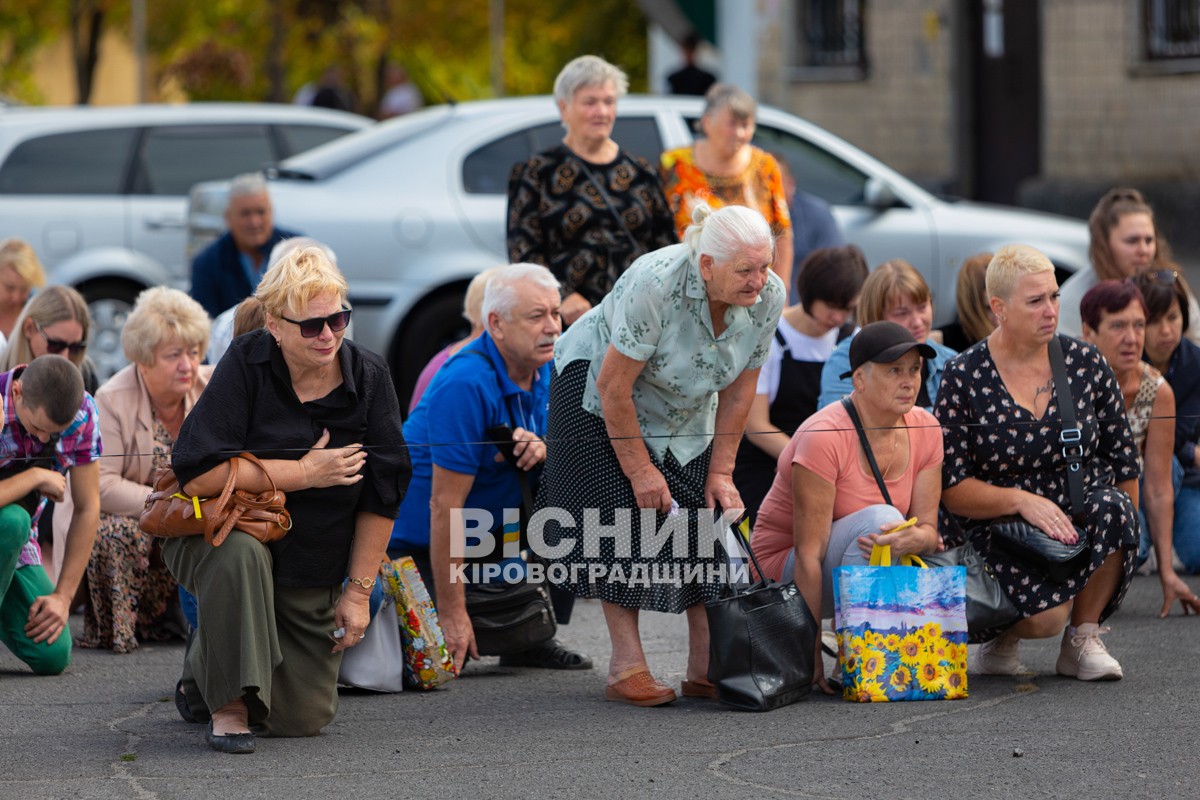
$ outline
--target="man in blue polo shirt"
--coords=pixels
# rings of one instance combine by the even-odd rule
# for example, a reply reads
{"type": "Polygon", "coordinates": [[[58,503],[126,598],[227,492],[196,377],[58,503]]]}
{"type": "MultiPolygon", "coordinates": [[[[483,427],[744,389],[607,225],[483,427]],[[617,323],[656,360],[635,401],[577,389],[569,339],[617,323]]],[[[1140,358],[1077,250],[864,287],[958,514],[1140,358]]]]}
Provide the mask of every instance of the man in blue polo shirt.
{"type": "MultiPolygon", "coordinates": [[[[432,580],[440,622],[455,662],[462,664],[466,655],[477,657],[462,581],[451,581],[452,568],[462,559],[451,556],[451,518],[456,509],[483,509],[499,522],[507,509],[523,504],[519,468],[531,473],[539,469],[547,451],[540,438],[547,429],[550,369],[555,342],[561,331],[559,283],[545,267],[518,263],[498,269],[487,284],[482,309],[486,331],[447,362],[435,376],[403,428],[413,465],[413,476],[399,512],[389,549],[389,555],[412,554],[427,582],[432,580]],[[488,429],[507,425],[514,432],[516,469],[492,443],[488,429]]],[[[501,658],[502,665],[570,669],[591,669],[592,661],[552,640],[530,651],[501,658]]]]}

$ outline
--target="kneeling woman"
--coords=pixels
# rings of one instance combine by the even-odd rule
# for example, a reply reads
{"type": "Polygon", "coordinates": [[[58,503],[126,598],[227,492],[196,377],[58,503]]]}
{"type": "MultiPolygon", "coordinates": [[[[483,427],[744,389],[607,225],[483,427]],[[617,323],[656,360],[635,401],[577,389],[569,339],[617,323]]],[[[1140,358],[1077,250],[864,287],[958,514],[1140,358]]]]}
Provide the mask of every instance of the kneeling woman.
{"type": "MultiPolygon", "coordinates": [[[[941,487],[942,433],[931,413],[915,406],[921,382],[922,358],[933,358],[937,353],[899,324],[884,321],[866,325],[852,341],[849,353],[851,370],[841,378],[852,378],[853,390],[847,400],[829,404],[801,426],[781,454],[777,476],[761,508],[753,538],[754,553],[768,576],[778,580],[794,579],[815,617],[832,614],[832,569],[840,565],[866,564],[874,544],[890,545],[894,556],[931,553],[938,548],[937,515],[941,487]],[[889,496],[886,501],[864,453],[845,401],[850,403],[861,421],[889,496]],[[908,517],[917,517],[916,525],[889,533],[908,517]]],[[[814,654],[814,683],[829,694],[819,648],[814,654]]]]}
{"type": "MultiPolygon", "coordinates": [[[[255,292],[266,314],[266,327],[236,338],[218,364],[212,379],[183,424],[172,453],[172,466],[188,495],[218,496],[228,477],[228,457],[246,450],[259,456],[279,489],[285,490],[293,524],[286,537],[267,546],[237,529],[217,548],[198,536],[168,539],[162,547],[164,560],[179,582],[197,597],[200,623],[187,655],[176,704],[189,722],[212,717],[207,742],[219,752],[248,753],[256,747],[251,724],[274,736],[312,736],[334,718],[338,703],[336,680],[343,650],[358,645],[370,619],[368,601],[411,471],[400,425],[399,406],[385,362],[343,337],[351,313],[346,307],[347,282],[321,249],[307,246],[290,252],[267,271],[255,292]]],[[[236,488],[258,493],[271,486],[258,469],[239,470],[236,488]]]]}
{"type": "Polygon", "coordinates": [[[1102,644],[1100,623],[1119,607],[1132,575],[1138,544],[1138,461],[1120,387],[1101,353],[1093,346],[1056,333],[1060,298],[1052,264],[1045,255],[1028,246],[1012,245],[998,251],[987,269],[986,287],[998,327],[984,342],[949,361],[933,411],[943,426],[945,446],[944,501],[947,511],[974,522],[969,534],[1022,618],[1009,628],[971,632],[972,640],[986,642],[976,651],[975,673],[1013,675],[1023,672],[1019,659],[1019,639],[1050,637],[1064,632],[1056,672],[1083,680],[1120,679],[1123,670],[1102,644]],[[1054,539],[1071,545],[1077,541],[1077,524],[1086,532],[1091,558],[1064,582],[1052,580],[991,549],[988,521],[1016,514],[1054,539]],[[1065,428],[1058,397],[1070,395],[1078,417],[1083,499],[1073,526],[1066,449],[1059,438],[1065,428]],[[1049,353],[1050,342],[1057,337],[1065,361],[1068,386],[1055,387],[1049,353]]]}

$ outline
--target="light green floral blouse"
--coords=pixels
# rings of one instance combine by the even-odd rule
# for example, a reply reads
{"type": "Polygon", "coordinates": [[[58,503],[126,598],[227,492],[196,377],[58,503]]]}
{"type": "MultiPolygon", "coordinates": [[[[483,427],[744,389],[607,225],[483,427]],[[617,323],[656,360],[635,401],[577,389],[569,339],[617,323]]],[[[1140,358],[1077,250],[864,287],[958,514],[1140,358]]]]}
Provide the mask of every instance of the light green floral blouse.
{"type": "Polygon", "coordinates": [[[692,263],[685,245],[673,245],[642,256],[621,276],[605,299],[571,326],[557,344],[555,358],[557,371],[562,372],[568,364],[582,359],[590,362],[589,377],[582,404],[585,411],[603,417],[596,381],[609,343],[625,356],[646,364],[631,390],[641,430],[649,449],[661,463],[669,450],[683,466],[705,451],[712,439],[719,393],[745,371],[763,365],[787,295],[782,281],[773,271],[753,307],[731,306],[726,313],[727,329],[718,337],[714,336],[707,293],[697,265],[692,263]]]}

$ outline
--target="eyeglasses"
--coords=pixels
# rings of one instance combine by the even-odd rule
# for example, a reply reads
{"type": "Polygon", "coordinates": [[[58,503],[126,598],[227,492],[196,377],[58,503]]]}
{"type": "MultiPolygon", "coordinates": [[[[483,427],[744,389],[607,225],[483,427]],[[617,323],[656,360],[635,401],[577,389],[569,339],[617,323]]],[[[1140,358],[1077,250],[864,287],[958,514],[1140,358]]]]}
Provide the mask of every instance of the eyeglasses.
{"type": "Polygon", "coordinates": [[[48,352],[54,354],[61,354],[65,351],[69,351],[73,355],[77,355],[85,351],[87,347],[87,341],[72,342],[68,342],[58,339],[49,337],[41,325],[35,322],[35,327],[42,336],[44,338],[48,352]]]}
{"type": "Polygon", "coordinates": [[[1178,279],[1179,275],[1178,271],[1174,270],[1156,270],[1144,272],[1158,282],[1167,285],[1173,284],[1178,279]]]}
{"type": "Polygon", "coordinates": [[[351,309],[345,309],[325,317],[320,317],[299,321],[284,317],[280,317],[285,321],[299,326],[301,336],[305,338],[314,338],[320,335],[327,323],[332,332],[338,332],[344,330],[348,325],[351,314],[351,309]]]}

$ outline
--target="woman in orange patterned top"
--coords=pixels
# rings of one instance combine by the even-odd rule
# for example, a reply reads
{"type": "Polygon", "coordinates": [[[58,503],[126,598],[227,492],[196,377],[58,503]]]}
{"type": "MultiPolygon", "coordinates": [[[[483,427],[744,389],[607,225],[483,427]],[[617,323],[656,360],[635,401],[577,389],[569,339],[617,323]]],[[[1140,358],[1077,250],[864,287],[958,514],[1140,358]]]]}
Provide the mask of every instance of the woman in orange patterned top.
{"type": "Polygon", "coordinates": [[[792,264],[792,226],[779,166],[771,155],[749,144],[755,131],[756,102],[746,92],[731,84],[717,83],[707,92],[705,110],[698,125],[704,136],[689,147],[666,151],[661,158],[661,170],[664,192],[673,212],[680,237],[691,222],[693,209],[701,202],[715,209],[728,205],[739,205],[752,208],[763,214],[776,236],[775,257],[772,267],[789,286],[792,264]]]}

